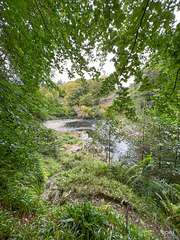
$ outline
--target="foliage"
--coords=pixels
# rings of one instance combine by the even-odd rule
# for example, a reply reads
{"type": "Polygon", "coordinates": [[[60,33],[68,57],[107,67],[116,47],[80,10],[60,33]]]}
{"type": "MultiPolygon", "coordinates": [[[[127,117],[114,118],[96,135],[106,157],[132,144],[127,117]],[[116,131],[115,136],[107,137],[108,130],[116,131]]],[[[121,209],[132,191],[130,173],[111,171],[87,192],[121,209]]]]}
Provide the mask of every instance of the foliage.
{"type": "Polygon", "coordinates": [[[80,143],[81,141],[76,135],[72,134],[71,135],[68,131],[67,133],[63,133],[61,136],[61,138],[60,138],[63,144],[63,146],[67,144],[70,144],[71,145],[80,143]]]}
{"type": "Polygon", "coordinates": [[[49,103],[57,106],[53,114],[64,116],[64,111],[71,116],[75,115],[74,110],[68,107],[64,110],[59,102],[57,92],[61,90],[50,80],[52,69],[57,68],[62,72],[64,68],[64,63],[66,60],[71,59],[72,63],[72,71],[68,74],[72,76],[74,71],[77,70],[82,77],[83,75],[82,69],[88,71],[93,69],[88,67],[88,63],[90,59],[86,60],[86,56],[91,55],[92,49],[95,45],[95,41],[91,41],[93,34],[95,38],[99,35],[98,31],[94,31],[94,26],[90,27],[88,32],[85,30],[89,23],[91,16],[86,14],[86,10],[91,11],[94,7],[85,1],[78,4],[74,3],[70,6],[66,3],[62,3],[51,1],[21,1],[1,1],[1,13],[0,22],[1,34],[0,39],[1,43],[0,54],[0,132],[0,164],[2,171],[20,171],[25,172],[29,167],[36,166],[36,161],[35,154],[44,148],[44,154],[47,152],[48,132],[40,127],[40,122],[47,118],[49,111],[49,103]],[[46,97],[38,90],[46,86],[52,87],[58,91],[51,90],[46,97]],[[82,17],[82,21],[77,20],[82,17]]]}
{"type": "Polygon", "coordinates": [[[116,238],[121,239],[153,239],[150,233],[143,230],[139,228],[131,222],[127,227],[124,222],[124,218],[120,215],[116,215],[108,205],[103,205],[99,207],[95,207],[89,202],[84,200],[83,202],[73,202],[70,204],[65,206],[59,207],[49,213],[52,216],[44,215],[40,217],[33,217],[31,222],[26,222],[26,224],[21,224],[18,218],[14,218],[8,211],[4,211],[0,208],[0,223],[1,237],[6,238],[18,237],[18,239],[30,239],[34,238],[43,239],[49,239],[53,238],[64,239],[112,239],[116,238]]]}
{"type": "Polygon", "coordinates": [[[92,106],[96,103],[99,103],[101,96],[99,92],[101,84],[100,79],[99,81],[95,80],[88,80],[88,81],[80,79],[76,79],[78,80],[72,82],[68,82],[63,85],[58,85],[60,86],[60,90],[50,88],[44,86],[40,88],[41,91],[45,96],[46,105],[45,103],[43,109],[49,116],[49,118],[61,118],[65,117],[70,118],[77,116],[83,118],[101,118],[105,111],[104,107],[100,109],[101,106],[92,106]]]}
{"type": "Polygon", "coordinates": [[[52,218],[55,218],[58,223],[58,220],[63,219],[59,225],[55,225],[57,230],[59,227],[59,234],[56,229],[56,236],[65,239],[69,238],[74,239],[111,239],[115,238],[124,239],[152,239],[151,235],[137,228],[135,225],[131,224],[128,226],[126,226],[121,216],[117,216],[109,207],[108,205],[103,206],[96,208],[86,201],[81,202],[76,202],[71,204],[64,207],[64,210],[61,219],[58,211],[52,218]]]}
{"type": "Polygon", "coordinates": [[[87,107],[84,105],[82,105],[80,109],[81,109],[81,111],[79,115],[79,117],[86,118],[92,118],[93,114],[92,109],[93,108],[87,107]]]}
{"type": "Polygon", "coordinates": [[[97,119],[101,119],[102,114],[101,116],[101,114],[100,107],[96,107],[98,108],[95,108],[94,114],[94,118],[97,119]]]}
{"type": "Polygon", "coordinates": [[[74,107],[65,106],[64,108],[65,112],[65,115],[69,117],[70,118],[76,117],[77,115],[75,110],[74,107]]]}
{"type": "MultiPolygon", "coordinates": [[[[153,96],[154,100],[161,111],[167,111],[165,107],[169,104],[178,108],[179,104],[178,81],[179,83],[179,50],[178,43],[179,41],[180,25],[175,23],[175,17],[174,12],[176,8],[179,10],[179,6],[178,1],[171,2],[167,1],[136,1],[132,4],[130,0],[123,4],[120,2],[113,2],[110,6],[110,16],[113,24],[103,36],[106,40],[106,49],[114,54],[112,60],[116,68],[116,72],[110,75],[103,83],[103,88],[105,92],[115,90],[115,84],[118,84],[118,97],[115,102],[115,108],[122,110],[124,109],[127,114],[133,118],[134,110],[132,106],[130,97],[128,94],[128,88],[123,87],[122,82],[126,82],[131,76],[135,78],[135,82],[141,84],[141,90],[154,92],[153,96]],[[155,70],[154,81],[152,81],[152,75],[155,70]],[[144,72],[152,72],[151,77],[144,72]]],[[[101,14],[104,15],[108,7],[106,6],[101,14]]]]}
{"type": "Polygon", "coordinates": [[[95,80],[88,80],[88,81],[81,79],[77,79],[76,81],[68,82],[63,85],[59,85],[59,89],[54,89],[45,86],[41,86],[40,91],[45,95],[44,100],[44,104],[43,109],[46,113],[49,118],[58,118],[67,117],[69,118],[78,116],[84,118],[100,118],[104,112],[104,108],[99,111],[95,106],[93,107],[94,103],[98,103],[101,96],[99,92],[98,92],[100,88],[101,84],[100,79],[99,81],[95,80]]]}
{"type": "Polygon", "coordinates": [[[91,93],[87,93],[89,94],[82,96],[79,102],[79,105],[82,106],[83,105],[88,106],[92,106],[93,104],[93,97],[91,93]]]}
{"type": "Polygon", "coordinates": [[[78,79],[75,81],[69,82],[65,84],[64,83],[63,89],[65,92],[65,98],[67,105],[71,107],[77,105],[79,105],[80,98],[82,95],[86,95],[88,91],[88,85],[87,81],[83,81],[82,79],[78,79]]]}
{"type": "Polygon", "coordinates": [[[156,177],[151,176],[154,169],[151,155],[139,163],[131,166],[129,166],[129,163],[121,161],[122,162],[112,164],[111,169],[112,167],[112,174],[113,178],[131,187],[132,191],[137,194],[143,199],[148,202],[153,206],[159,210],[155,211],[163,212],[167,213],[169,219],[178,226],[179,210],[179,203],[180,199],[179,184],[167,184],[164,180],[160,180],[156,177]]]}
{"type": "Polygon", "coordinates": [[[40,164],[42,173],[45,180],[46,181],[47,181],[49,177],[53,176],[57,170],[58,166],[58,162],[52,157],[50,157],[40,156],[40,164]]]}
{"type": "MultiPolygon", "coordinates": [[[[42,239],[58,238],[63,239],[77,239],[75,238],[85,239],[83,234],[93,236],[92,239],[101,236],[105,239],[121,238],[124,239],[153,239],[149,231],[142,230],[136,224],[132,223],[129,215],[128,226],[125,218],[113,211],[110,206],[120,209],[128,204],[133,214],[138,214],[138,220],[144,218],[151,220],[156,224],[165,223],[165,230],[170,229],[173,224],[175,230],[178,225],[178,219],[179,185],[170,186],[164,182],[156,179],[152,181],[144,174],[143,168],[143,164],[130,168],[132,169],[125,168],[125,161],[123,164],[116,162],[117,163],[108,164],[89,155],[81,153],[70,154],[61,150],[57,153],[51,152],[45,158],[39,155],[38,157],[46,180],[56,178],[58,189],[61,195],[59,201],[60,206],[51,206],[48,201],[32,202],[33,199],[38,200],[41,189],[34,183],[30,183],[26,175],[19,175],[19,181],[22,187],[18,189],[19,193],[23,188],[26,189],[26,194],[23,198],[22,194],[16,195],[11,191],[11,195],[7,196],[14,196],[13,201],[12,208],[15,212],[11,212],[7,209],[0,209],[0,231],[3,238],[7,237],[11,238],[16,236],[20,239],[22,238],[31,239],[35,238],[42,239]],[[87,201],[81,201],[84,198],[91,200],[94,204],[87,201]],[[24,216],[19,220],[18,211],[24,216]],[[24,202],[29,204],[29,208],[25,208],[24,202]],[[19,210],[16,204],[21,204],[19,210]],[[74,203],[71,198],[76,199],[74,203]],[[98,207],[93,206],[95,203],[98,207]]],[[[80,141],[77,137],[68,133],[62,133],[56,141],[56,145],[63,143],[60,148],[67,148],[80,141]]],[[[16,179],[10,178],[11,185],[19,187],[16,174],[16,179]]]]}
{"type": "Polygon", "coordinates": [[[152,224],[158,224],[157,221],[164,223],[167,229],[170,223],[171,224],[178,229],[178,224],[177,220],[178,214],[179,194],[178,185],[170,185],[163,181],[149,176],[143,171],[139,165],[131,165],[127,162],[113,162],[109,164],[80,153],[76,153],[68,157],[64,157],[61,164],[62,170],[59,174],[59,185],[60,191],[62,191],[64,196],[67,196],[65,202],[67,202],[71,195],[77,199],[86,198],[96,202],[98,198],[102,197],[109,202],[118,204],[121,203],[129,204],[134,210],[135,213],[138,213],[139,218],[143,219],[143,217],[157,223],[152,224]],[[173,208],[178,210],[172,214],[173,208]],[[167,220],[168,218],[170,222],[168,224],[167,220]],[[165,209],[165,205],[167,205],[167,209],[165,209]]]}
{"type": "Polygon", "coordinates": [[[102,78],[100,79],[92,79],[88,81],[89,83],[89,92],[92,94],[93,98],[94,104],[99,104],[99,100],[101,96],[102,98],[102,95],[100,91],[101,89],[102,83],[104,79],[102,78]]]}
{"type": "MultiPolygon", "coordinates": [[[[12,1],[0,1],[1,12],[0,21],[1,32],[0,37],[1,46],[0,51],[0,174],[1,181],[0,188],[1,192],[0,199],[6,206],[22,215],[34,212],[39,208],[38,196],[42,186],[43,180],[42,171],[38,154],[57,156],[55,138],[51,132],[42,127],[40,122],[46,119],[49,112],[48,102],[57,105],[59,115],[67,114],[75,117],[74,105],[78,105],[82,95],[88,95],[90,87],[93,98],[98,100],[99,94],[93,90],[91,84],[83,80],[83,71],[92,71],[97,78],[99,74],[88,65],[93,56],[93,48],[100,50],[97,55],[103,62],[108,52],[115,54],[112,59],[115,65],[116,71],[107,78],[102,80],[102,92],[116,91],[117,97],[114,103],[114,108],[120,113],[123,109],[128,117],[135,119],[139,117],[142,128],[142,136],[141,145],[143,149],[142,160],[134,177],[131,173],[128,181],[124,178],[125,168],[121,171],[123,181],[131,185],[124,185],[119,181],[121,177],[117,181],[110,170],[102,163],[95,164],[90,158],[75,156],[81,164],[77,167],[74,159],[63,159],[62,162],[68,163],[71,169],[59,173],[59,186],[68,191],[72,189],[81,196],[104,194],[111,199],[115,199],[121,202],[125,200],[135,207],[137,211],[150,215],[152,210],[158,215],[156,211],[158,203],[163,212],[160,217],[164,214],[177,226],[179,219],[179,188],[177,184],[179,176],[179,103],[179,80],[180,24],[175,24],[174,9],[180,10],[179,1],[160,0],[126,1],[81,1],[65,2],[42,0],[12,1]],[[77,71],[82,78],[73,83],[65,84],[62,88],[66,93],[66,100],[67,104],[64,111],[60,103],[56,92],[45,97],[39,90],[42,85],[59,89],[50,79],[52,69],[56,68],[63,72],[66,60],[71,60],[72,66],[68,73],[72,77],[77,71]],[[135,111],[128,89],[122,86],[122,81],[127,81],[130,76],[134,76],[140,92],[144,94],[143,101],[150,102],[149,106],[139,103],[140,107],[135,111]],[[149,178],[142,174],[144,170],[152,174],[149,178]],[[148,129],[153,131],[152,137],[148,136],[148,129]],[[151,139],[156,139],[155,145],[151,139]],[[102,179],[97,175],[102,173],[102,179]],[[166,182],[173,182],[172,186],[166,182]],[[152,156],[147,157],[152,151],[152,156]],[[147,149],[143,148],[147,143],[147,149]],[[137,196],[133,191],[138,192],[137,196]]],[[[61,228],[54,222],[49,221],[47,216],[42,220],[36,218],[35,223],[24,227],[25,235],[32,239],[42,237],[49,238],[54,234],[60,234],[61,228]]],[[[11,227],[11,214],[5,214],[3,209],[0,222],[4,238],[14,237],[23,238],[18,232],[19,221],[13,222],[11,227]],[[12,229],[15,225],[17,230],[12,229]]],[[[78,211],[86,206],[94,217],[99,215],[96,210],[88,204],[78,206],[78,211]]],[[[142,239],[147,237],[140,237],[133,228],[132,238],[142,239]]],[[[97,107],[94,116],[101,116],[101,110],[97,107]]],[[[87,226],[81,225],[82,231],[87,230],[87,226]]],[[[109,226],[106,221],[100,218],[105,226],[109,226]]],[[[67,234],[79,234],[71,231],[67,234]]],[[[113,225],[112,232],[117,229],[113,225]]],[[[70,207],[74,212],[77,208],[70,207]]],[[[51,161],[52,166],[55,161],[51,161]]]]}
{"type": "MultiPolygon", "coordinates": [[[[141,2],[137,1],[132,4],[130,0],[125,3],[118,1],[108,3],[104,1],[99,2],[94,0],[93,5],[86,1],[82,1],[77,5],[75,1],[70,8],[67,3],[61,4],[57,2],[28,1],[25,5],[23,1],[15,3],[11,1],[2,2],[1,23],[2,34],[1,35],[1,94],[2,98],[1,113],[7,112],[8,116],[2,118],[8,121],[10,117],[14,117],[14,122],[18,122],[17,118],[27,121],[27,112],[29,116],[38,114],[41,107],[42,98],[39,94],[38,90],[41,83],[56,87],[49,79],[51,69],[55,67],[63,72],[63,62],[69,59],[72,61],[72,70],[68,74],[73,75],[76,69],[83,76],[83,70],[88,70],[88,64],[92,56],[91,54],[95,45],[102,51],[96,55],[100,57],[104,53],[110,52],[114,54],[113,60],[117,71],[103,81],[103,89],[107,92],[116,89],[114,84],[118,85],[117,98],[115,102],[115,107],[120,110],[125,109],[131,114],[134,113],[128,93],[126,88],[122,87],[122,80],[126,81],[131,76],[135,76],[137,83],[142,82],[141,90],[149,90],[153,89],[157,92],[153,96],[155,100],[159,99],[160,104],[156,103],[162,111],[166,111],[166,107],[169,103],[177,109],[179,109],[179,94],[177,89],[179,78],[178,58],[179,54],[179,24],[175,25],[173,12],[178,6],[178,1],[171,2],[167,1],[162,2],[146,0],[141,2]],[[155,67],[157,73],[157,86],[153,85],[149,79],[144,73],[143,65],[146,60],[145,70],[152,72],[155,67]],[[148,51],[149,56],[147,60],[142,56],[148,51]],[[168,93],[170,87],[172,93],[168,93]]],[[[82,85],[76,89],[73,85],[72,94],[68,94],[67,101],[71,104],[78,104],[80,92],[86,94],[88,86],[83,89],[82,85]]]]}
{"type": "Polygon", "coordinates": [[[78,117],[80,115],[82,115],[81,117],[87,117],[93,118],[91,117],[97,118],[101,117],[101,114],[97,112],[99,110],[95,110],[98,108],[92,105],[97,104],[98,104],[100,99],[103,96],[100,93],[101,86],[104,79],[93,79],[89,80],[77,79],[76,81],[68,82],[64,84],[61,88],[64,93],[65,104],[67,108],[68,107],[74,108],[77,113],[78,117]],[[79,113],[79,107],[83,107],[82,106],[88,107],[92,107],[92,113],[87,115],[83,116],[83,113],[79,113]]]}
{"type": "Polygon", "coordinates": [[[137,95],[138,91],[141,87],[136,86],[131,88],[131,97],[136,105],[137,115],[139,119],[137,124],[136,131],[138,134],[134,135],[134,139],[136,138],[134,144],[139,148],[140,156],[141,160],[151,154],[152,154],[153,169],[152,174],[164,179],[168,182],[179,182],[180,177],[179,172],[179,116],[178,109],[170,105],[166,107],[167,112],[161,112],[158,106],[154,103],[153,99],[149,97],[150,92],[144,93],[139,97],[137,101],[137,95]]]}
{"type": "Polygon", "coordinates": [[[0,178],[1,182],[0,187],[0,200],[7,206],[12,210],[17,211],[18,214],[23,215],[28,214],[32,212],[36,212],[40,208],[39,197],[40,192],[43,187],[44,179],[44,172],[42,172],[42,167],[40,163],[41,155],[47,155],[56,156],[57,148],[60,143],[56,141],[57,137],[52,134],[52,130],[49,130],[39,125],[39,128],[33,127],[29,128],[26,135],[20,137],[18,142],[16,139],[16,146],[13,142],[13,138],[10,139],[12,142],[8,149],[5,145],[1,155],[1,163],[0,178]]]}
{"type": "Polygon", "coordinates": [[[112,112],[110,108],[109,108],[103,117],[103,121],[100,121],[96,123],[96,125],[95,129],[91,134],[93,140],[96,140],[107,147],[108,155],[108,161],[111,162],[111,151],[114,147],[114,143],[116,139],[116,141],[121,141],[122,137],[121,132],[120,134],[121,124],[119,118],[114,112],[112,112]]]}
{"type": "Polygon", "coordinates": [[[62,101],[60,99],[61,94],[63,94],[61,90],[57,91],[59,90],[51,88],[45,86],[41,86],[40,90],[43,94],[45,96],[44,99],[44,104],[43,108],[45,112],[46,111],[48,115],[47,117],[48,119],[53,117],[55,118],[59,118],[66,117],[66,113],[65,108],[62,101]]]}

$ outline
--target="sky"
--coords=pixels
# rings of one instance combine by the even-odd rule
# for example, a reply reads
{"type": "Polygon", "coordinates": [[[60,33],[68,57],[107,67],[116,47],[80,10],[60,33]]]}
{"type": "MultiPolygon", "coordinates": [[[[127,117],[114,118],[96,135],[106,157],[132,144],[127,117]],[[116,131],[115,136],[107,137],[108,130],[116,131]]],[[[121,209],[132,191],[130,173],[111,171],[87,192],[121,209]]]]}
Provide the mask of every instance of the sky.
{"type": "MultiPolygon", "coordinates": [[[[111,73],[115,71],[114,64],[110,60],[113,56],[113,54],[109,54],[108,53],[107,60],[105,63],[101,72],[102,72],[102,75],[106,75],[107,76],[111,74],[111,73]]],[[[67,82],[70,81],[69,77],[68,76],[67,72],[63,71],[65,72],[63,74],[59,74],[59,73],[60,72],[56,71],[55,70],[54,75],[53,81],[56,82],[61,79],[63,82],[67,82]]],[[[95,66],[97,70],[99,67],[100,62],[99,61],[95,63],[91,63],[90,67],[91,66],[95,66]]],[[[86,79],[90,79],[91,78],[88,73],[85,73],[85,77],[86,79]]],[[[75,80],[79,78],[79,75],[77,74],[76,73],[75,78],[71,79],[71,80],[75,80]]],[[[67,61],[67,65],[70,69],[71,64],[70,61],[67,61]]]]}
{"type": "MultiPolygon", "coordinates": [[[[112,63],[110,60],[113,56],[113,54],[108,54],[107,59],[107,60],[104,65],[102,71],[101,71],[103,76],[105,75],[107,76],[114,72],[115,68],[114,67],[113,61],[112,63]]],[[[54,78],[52,79],[55,83],[56,82],[59,80],[63,80],[61,81],[66,82],[70,81],[70,80],[66,71],[62,74],[61,75],[58,71],[54,71],[54,78]]],[[[176,24],[180,23],[180,11],[176,12],[175,11],[176,20],[176,24]]],[[[128,82],[124,84],[124,87],[126,87],[130,85],[133,81],[133,78],[130,78],[128,82]]],[[[98,70],[99,66],[99,63],[101,62],[97,62],[95,63],[91,63],[91,65],[96,67],[98,70]]],[[[91,78],[87,72],[85,75],[86,80],[91,78]]],[[[75,80],[79,78],[79,75],[77,74],[76,73],[75,78],[71,79],[71,80],[75,80]]],[[[68,63],[67,61],[67,66],[70,67],[71,65],[70,60],[68,63]]]]}

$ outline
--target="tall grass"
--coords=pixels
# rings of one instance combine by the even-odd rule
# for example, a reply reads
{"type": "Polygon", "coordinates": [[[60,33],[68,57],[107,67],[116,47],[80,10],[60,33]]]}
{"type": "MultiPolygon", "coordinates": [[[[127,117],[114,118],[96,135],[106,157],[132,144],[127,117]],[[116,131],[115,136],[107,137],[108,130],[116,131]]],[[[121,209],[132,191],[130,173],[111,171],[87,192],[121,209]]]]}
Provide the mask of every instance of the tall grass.
{"type": "Polygon", "coordinates": [[[85,200],[81,202],[71,202],[70,204],[52,209],[53,210],[49,209],[49,212],[45,215],[38,216],[34,218],[29,221],[27,219],[23,219],[23,225],[18,218],[13,217],[8,211],[2,211],[0,208],[0,239],[51,239],[74,240],[110,240],[115,239],[140,240],[144,240],[153,239],[150,232],[145,231],[130,222],[126,225],[124,217],[112,211],[111,207],[104,205],[97,207],[94,206],[89,202],[85,200]]]}
{"type": "Polygon", "coordinates": [[[81,202],[73,202],[70,204],[63,207],[56,212],[51,218],[56,220],[55,231],[55,236],[60,239],[98,240],[123,239],[140,239],[138,240],[145,239],[153,239],[150,233],[143,231],[133,224],[131,223],[127,226],[125,223],[125,219],[120,215],[113,212],[109,206],[94,207],[92,204],[85,200],[81,202]]]}
{"type": "Polygon", "coordinates": [[[124,184],[129,187],[132,191],[134,193],[145,202],[150,205],[155,213],[160,216],[165,215],[168,220],[178,228],[180,227],[180,185],[176,184],[169,184],[164,180],[162,180],[150,174],[150,172],[148,176],[148,170],[150,171],[152,166],[151,161],[148,165],[147,161],[145,167],[140,164],[134,165],[129,167],[128,164],[124,164],[122,161],[118,163],[114,163],[111,167],[111,177],[116,180],[124,184]]]}

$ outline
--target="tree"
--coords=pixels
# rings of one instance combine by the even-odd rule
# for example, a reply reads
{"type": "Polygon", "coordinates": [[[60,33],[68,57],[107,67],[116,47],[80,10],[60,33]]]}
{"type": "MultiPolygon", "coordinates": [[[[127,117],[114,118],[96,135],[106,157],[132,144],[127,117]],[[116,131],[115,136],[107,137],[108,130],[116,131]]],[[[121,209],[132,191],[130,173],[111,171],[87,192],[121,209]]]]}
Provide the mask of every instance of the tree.
{"type": "Polygon", "coordinates": [[[84,95],[80,98],[79,105],[82,106],[83,105],[88,106],[92,106],[93,104],[93,97],[91,93],[87,93],[89,94],[84,95]]]}
{"type": "MultiPolygon", "coordinates": [[[[1,30],[0,39],[1,44],[0,51],[0,124],[0,149],[4,154],[1,158],[1,163],[10,152],[13,156],[13,149],[23,151],[24,144],[20,136],[26,136],[31,126],[38,126],[38,121],[44,119],[43,104],[43,96],[39,91],[40,85],[45,84],[52,87],[58,88],[50,79],[52,69],[56,68],[63,73],[65,61],[71,60],[72,64],[71,71],[68,70],[69,76],[73,76],[76,70],[82,78],[84,71],[95,70],[88,65],[93,56],[93,50],[95,46],[99,51],[96,56],[103,61],[109,51],[114,54],[113,60],[115,65],[116,71],[103,81],[102,89],[107,92],[116,90],[118,85],[117,98],[114,102],[114,108],[119,111],[124,109],[128,116],[134,117],[134,108],[127,89],[122,86],[122,81],[127,81],[130,76],[135,76],[135,82],[141,84],[141,90],[154,90],[156,94],[152,95],[154,102],[154,108],[159,116],[165,113],[169,114],[167,110],[171,109],[172,119],[175,118],[179,127],[179,112],[180,106],[179,79],[180,69],[179,65],[180,45],[180,24],[175,25],[174,11],[177,7],[180,11],[179,1],[142,0],[126,1],[117,0],[111,1],[95,1],[91,2],[86,0],[70,2],[66,1],[34,0],[22,0],[14,1],[0,1],[1,12],[0,17],[0,26],[1,30]],[[157,70],[157,85],[149,84],[150,80],[144,73],[144,69],[151,72],[157,70]],[[14,145],[14,141],[19,143],[14,145]]],[[[80,96],[81,90],[87,92],[85,87],[72,90],[80,96]]],[[[94,75],[98,76],[97,71],[92,71],[94,75]]]]}
{"type": "MultiPolygon", "coordinates": [[[[176,139],[180,139],[176,134],[173,134],[174,130],[179,128],[180,124],[179,120],[180,98],[179,86],[180,84],[180,77],[179,58],[180,50],[179,46],[180,36],[180,24],[175,25],[175,18],[174,11],[177,7],[179,11],[179,1],[157,1],[145,0],[143,1],[124,1],[120,7],[122,11],[115,11],[110,16],[112,20],[112,26],[107,33],[106,49],[114,54],[113,60],[116,68],[116,72],[110,75],[103,83],[102,89],[106,92],[115,90],[117,85],[118,91],[115,92],[118,96],[114,102],[114,109],[120,111],[125,111],[126,115],[132,119],[136,119],[138,115],[136,115],[135,110],[136,109],[131,100],[128,88],[123,87],[122,82],[127,82],[130,76],[135,76],[135,83],[139,85],[137,93],[139,102],[139,95],[145,100],[149,102],[151,106],[146,106],[144,110],[144,117],[141,116],[142,111],[138,112],[143,124],[143,136],[148,138],[142,139],[143,145],[149,142],[150,149],[154,152],[155,148],[158,153],[153,156],[157,161],[160,169],[163,167],[164,177],[167,173],[169,178],[168,168],[167,165],[173,163],[173,160],[178,159],[169,154],[167,155],[168,151],[173,153],[179,157],[179,152],[173,150],[171,137],[176,136],[176,139]],[[153,125],[156,134],[147,137],[146,133],[148,122],[143,122],[144,118],[148,118],[153,125]],[[173,131],[164,127],[164,122],[169,126],[168,121],[174,129],[173,131]],[[153,136],[156,140],[156,147],[151,145],[149,141],[153,141],[153,136]]],[[[178,168],[171,167],[173,173],[177,172],[176,181],[179,175],[178,168]]],[[[175,150],[179,145],[175,139],[176,145],[175,150]]]]}
{"type": "Polygon", "coordinates": [[[60,86],[58,85],[63,86],[65,83],[66,82],[60,79],[57,81],[57,85],[60,86]]]}
{"type": "MultiPolygon", "coordinates": [[[[0,180],[5,179],[4,176],[8,176],[8,181],[1,181],[0,189],[8,189],[8,182],[12,182],[12,175],[16,176],[20,172],[29,176],[29,185],[33,180],[30,176],[29,172],[33,171],[35,175],[37,169],[37,183],[41,182],[42,178],[41,171],[36,153],[39,152],[45,152],[53,138],[49,131],[43,128],[40,122],[46,119],[46,111],[43,110],[48,107],[44,96],[39,90],[42,85],[55,88],[53,89],[60,90],[51,80],[51,70],[57,68],[61,73],[64,68],[64,62],[68,60],[72,61],[72,68],[69,74],[71,77],[76,70],[83,77],[83,70],[86,71],[92,70],[88,66],[95,43],[94,39],[100,37],[100,32],[92,22],[94,15],[93,5],[86,1],[76,2],[65,2],[45,0],[20,0],[16,1],[4,0],[0,2],[0,40],[1,44],[0,49],[0,153],[0,180]]],[[[71,109],[68,109],[71,115],[75,113],[71,109]]]]}
{"type": "MultiPolygon", "coordinates": [[[[17,1],[1,1],[1,27],[2,31],[1,38],[1,71],[4,72],[4,80],[8,71],[8,78],[13,78],[15,82],[19,84],[24,91],[28,92],[37,90],[41,81],[53,85],[49,78],[50,73],[52,68],[57,67],[62,73],[63,69],[63,62],[69,59],[72,61],[72,71],[68,71],[71,76],[76,69],[82,76],[84,70],[88,70],[88,61],[85,57],[86,53],[91,58],[92,49],[97,43],[97,48],[102,50],[99,54],[100,58],[105,53],[110,52],[114,53],[113,60],[117,71],[103,82],[104,89],[107,91],[115,89],[115,84],[118,84],[120,91],[118,91],[119,98],[115,104],[132,112],[132,108],[128,106],[129,100],[127,89],[123,88],[121,82],[126,81],[131,76],[136,76],[136,82],[146,83],[147,78],[143,76],[142,66],[145,61],[144,53],[148,53],[147,66],[151,68],[158,64],[158,68],[161,73],[158,78],[162,86],[159,92],[162,101],[175,99],[177,94],[177,88],[179,80],[179,57],[180,25],[174,26],[174,10],[179,7],[178,1],[169,2],[169,0],[161,1],[144,0],[142,1],[137,0],[132,3],[131,1],[122,2],[117,0],[112,2],[102,1],[94,1],[92,5],[89,1],[73,2],[70,7],[67,2],[62,3],[58,1],[32,1],[28,0],[25,5],[23,0],[17,1]],[[169,88],[172,90],[169,94],[169,88]]],[[[3,81],[2,86],[4,93],[7,88],[3,81]]]]}
{"type": "Polygon", "coordinates": [[[59,95],[63,93],[62,89],[59,91],[53,88],[50,88],[45,86],[41,86],[40,88],[40,92],[42,92],[45,96],[44,100],[44,104],[43,108],[45,112],[46,111],[48,115],[48,119],[50,119],[51,117],[55,118],[54,117],[58,118],[59,117],[66,117],[64,105],[59,95]]]}
{"type": "MultiPolygon", "coordinates": [[[[64,61],[70,58],[73,64],[71,68],[79,69],[79,73],[81,74],[83,68],[87,70],[88,63],[83,56],[87,53],[90,53],[93,43],[92,41],[90,48],[85,42],[90,38],[88,34],[92,34],[90,28],[88,33],[84,29],[84,27],[88,26],[90,17],[85,11],[86,7],[89,13],[93,6],[87,6],[87,2],[82,2],[78,4],[74,3],[69,7],[67,3],[61,4],[59,2],[41,1],[27,1],[26,3],[22,0],[14,2],[10,1],[1,1],[1,20],[0,24],[1,28],[1,37],[0,35],[1,45],[0,55],[1,57],[1,83],[2,95],[6,94],[6,92],[17,92],[16,96],[21,95],[21,102],[23,102],[23,95],[27,93],[32,93],[38,90],[40,83],[46,83],[51,86],[55,86],[49,77],[53,67],[56,67],[62,71],[64,61]],[[77,21],[81,16],[84,21],[77,21]],[[85,53],[81,53],[82,49],[85,53]]],[[[2,98],[3,104],[7,106],[5,107],[10,109],[10,105],[4,96],[2,98]]],[[[12,98],[13,104],[15,104],[16,100],[12,98]]]]}
{"type": "Polygon", "coordinates": [[[178,88],[177,88],[179,81],[179,58],[180,24],[175,25],[174,10],[179,7],[178,1],[171,2],[167,0],[163,1],[157,1],[146,0],[142,1],[137,1],[121,3],[121,1],[113,2],[115,4],[110,7],[114,10],[110,14],[112,27],[107,30],[106,47],[109,52],[113,52],[114,54],[113,60],[116,68],[116,73],[110,75],[103,83],[103,87],[104,91],[115,90],[115,84],[119,85],[118,97],[115,102],[116,108],[124,109],[128,113],[134,114],[133,108],[130,105],[129,95],[127,93],[127,89],[122,86],[122,81],[127,81],[130,76],[135,76],[135,83],[141,83],[144,90],[150,90],[149,82],[149,77],[144,74],[144,66],[146,70],[155,71],[158,73],[157,80],[159,87],[151,84],[151,89],[157,89],[156,96],[154,96],[162,105],[167,102],[177,106],[177,101],[174,99],[179,99],[178,88]],[[118,6],[120,10],[116,10],[118,6]]]}
{"type": "Polygon", "coordinates": [[[121,125],[119,118],[112,109],[109,108],[105,115],[104,114],[103,120],[96,123],[96,125],[95,129],[91,134],[91,136],[93,140],[99,142],[99,144],[104,144],[102,145],[106,146],[107,155],[106,160],[110,163],[112,159],[111,153],[113,148],[116,146],[114,144],[116,140],[120,142],[122,139],[122,134],[120,133],[121,125]]]}
{"type": "Polygon", "coordinates": [[[87,82],[89,82],[89,90],[92,95],[94,100],[94,104],[98,104],[99,103],[99,99],[101,95],[102,96],[101,92],[100,92],[102,84],[103,79],[101,78],[99,79],[91,79],[87,82]]]}

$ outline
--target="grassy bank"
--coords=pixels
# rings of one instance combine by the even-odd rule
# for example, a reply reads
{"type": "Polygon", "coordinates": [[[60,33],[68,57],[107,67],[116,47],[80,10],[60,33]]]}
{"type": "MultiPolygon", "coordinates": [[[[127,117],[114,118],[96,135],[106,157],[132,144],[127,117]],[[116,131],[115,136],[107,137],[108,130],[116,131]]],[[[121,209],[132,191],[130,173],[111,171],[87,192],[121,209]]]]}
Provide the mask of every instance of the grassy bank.
{"type": "Polygon", "coordinates": [[[9,182],[9,185],[5,183],[7,176],[3,179],[4,183],[0,186],[3,191],[3,196],[1,196],[0,221],[0,239],[91,239],[178,239],[179,217],[179,185],[169,185],[162,181],[143,175],[143,166],[130,168],[126,165],[121,163],[115,163],[109,164],[82,151],[73,153],[72,145],[77,145],[81,146],[81,140],[75,135],[68,133],[58,134],[54,141],[55,151],[51,148],[47,151],[35,154],[39,168],[36,175],[32,170],[30,176],[26,173],[13,175],[9,182]],[[165,237],[165,230],[167,234],[165,237]]]}

